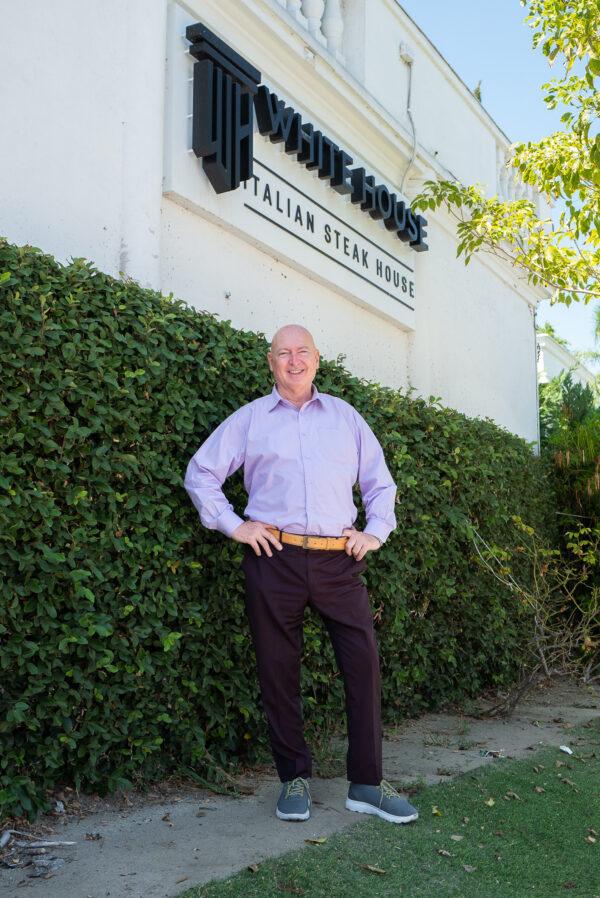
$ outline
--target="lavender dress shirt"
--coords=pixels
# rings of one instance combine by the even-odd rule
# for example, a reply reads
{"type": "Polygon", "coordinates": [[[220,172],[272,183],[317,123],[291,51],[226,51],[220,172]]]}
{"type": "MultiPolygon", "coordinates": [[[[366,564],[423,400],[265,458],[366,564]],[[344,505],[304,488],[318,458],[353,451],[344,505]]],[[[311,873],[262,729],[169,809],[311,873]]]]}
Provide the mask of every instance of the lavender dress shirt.
{"type": "Polygon", "coordinates": [[[184,485],[207,528],[216,529],[230,537],[243,520],[234,511],[221,488],[225,480],[244,464],[244,482],[248,495],[248,503],[244,513],[248,519],[262,522],[292,533],[338,536],[356,520],[357,512],[352,495],[353,486],[358,481],[367,519],[366,531],[384,542],[396,525],[394,510],[396,488],[385,462],[381,446],[366,422],[354,408],[343,400],[317,391],[313,385],[312,398],[299,409],[279,395],[277,390],[242,407],[221,423],[196,452],[188,465],[184,485]]]}

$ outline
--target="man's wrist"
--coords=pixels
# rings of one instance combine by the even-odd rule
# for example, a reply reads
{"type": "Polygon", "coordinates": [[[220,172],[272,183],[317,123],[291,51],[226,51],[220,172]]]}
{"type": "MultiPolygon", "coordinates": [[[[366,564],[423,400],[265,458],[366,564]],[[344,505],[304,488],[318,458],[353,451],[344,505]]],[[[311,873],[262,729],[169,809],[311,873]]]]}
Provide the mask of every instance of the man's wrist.
{"type": "Polygon", "coordinates": [[[384,544],[392,529],[387,522],[375,517],[371,517],[367,521],[364,532],[376,538],[379,542],[381,547],[384,544]]]}
{"type": "Polygon", "coordinates": [[[232,509],[225,509],[217,520],[217,528],[227,537],[232,538],[235,531],[238,527],[244,523],[244,520],[237,515],[232,509]]]}

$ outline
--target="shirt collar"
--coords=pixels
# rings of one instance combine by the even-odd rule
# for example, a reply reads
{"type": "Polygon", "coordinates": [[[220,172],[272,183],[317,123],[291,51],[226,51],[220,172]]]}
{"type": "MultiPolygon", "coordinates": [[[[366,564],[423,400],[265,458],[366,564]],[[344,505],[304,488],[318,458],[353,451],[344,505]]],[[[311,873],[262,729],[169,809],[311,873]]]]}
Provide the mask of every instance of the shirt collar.
{"type": "MultiPolygon", "coordinates": [[[[267,411],[270,412],[280,403],[286,404],[287,400],[280,396],[280,395],[275,384],[269,397],[269,402],[267,411]]],[[[317,400],[321,403],[320,395],[315,385],[313,383],[311,398],[308,402],[311,402],[317,400]]]]}

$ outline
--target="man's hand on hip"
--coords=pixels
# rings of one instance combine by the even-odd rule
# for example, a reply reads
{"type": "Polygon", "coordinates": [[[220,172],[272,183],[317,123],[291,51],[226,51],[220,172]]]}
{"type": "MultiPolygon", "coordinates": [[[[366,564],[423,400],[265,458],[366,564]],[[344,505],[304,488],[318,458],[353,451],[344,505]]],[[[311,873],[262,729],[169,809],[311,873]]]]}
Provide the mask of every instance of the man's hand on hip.
{"type": "Polygon", "coordinates": [[[368,551],[375,551],[380,548],[381,544],[380,540],[376,537],[370,534],[359,531],[353,528],[347,528],[343,530],[342,535],[348,537],[348,539],[345,550],[348,555],[352,554],[358,562],[362,559],[368,551]]]}
{"type": "Polygon", "coordinates": [[[261,554],[261,547],[268,557],[272,557],[271,545],[281,551],[282,545],[268,529],[268,525],[261,522],[247,521],[236,528],[232,535],[233,539],[238,542],[250,545],[259,557],[261,554]]]}

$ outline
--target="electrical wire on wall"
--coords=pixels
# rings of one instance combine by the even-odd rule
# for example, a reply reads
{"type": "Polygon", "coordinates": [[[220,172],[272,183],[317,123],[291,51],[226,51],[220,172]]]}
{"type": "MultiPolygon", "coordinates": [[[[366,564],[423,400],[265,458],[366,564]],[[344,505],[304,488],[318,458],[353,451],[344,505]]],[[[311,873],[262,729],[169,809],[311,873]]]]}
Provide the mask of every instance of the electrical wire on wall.
{"type": "Polygon", "coordinates": [[[400,193],[404,195],[404,187],[405,181],[414,161],[416,154],[416,146],[417,142],[416,129],[412,113],[411,105],[412,93],[412,80],[414,57],[411,51],[405,43],[400,44],[400,58],[408,67],[408,80],[407,103],[406,109],[412,132],[412,146],[410,159],[404,171],[400,184],[400,193]]]}
{"type": "MultiPolygon", "coordinates": [[[[410,158],[402,176],[400,184],[400,195],[404,196],[404,186],[408,173],[412,166],[416,155],[416,146],[417,140],[415,124],[412,115],[411,105],[412,89],[412,77],[414,56],[408,45],[402,42],[399,48],[399,52],[400,58],[408,67],[407,115],[412,129],[412,146],[410,158]]],[[[408,344],[408,351],[405,357],[406,382],[410,390],[413,388],[411,377],[411,359],[414,346],[414,333],[409,333],[408,344]]]]}

